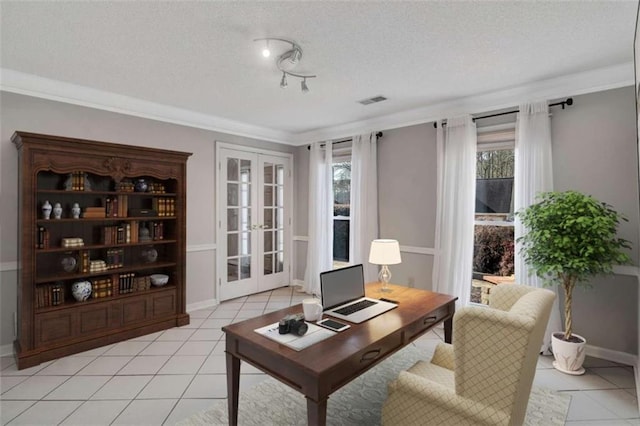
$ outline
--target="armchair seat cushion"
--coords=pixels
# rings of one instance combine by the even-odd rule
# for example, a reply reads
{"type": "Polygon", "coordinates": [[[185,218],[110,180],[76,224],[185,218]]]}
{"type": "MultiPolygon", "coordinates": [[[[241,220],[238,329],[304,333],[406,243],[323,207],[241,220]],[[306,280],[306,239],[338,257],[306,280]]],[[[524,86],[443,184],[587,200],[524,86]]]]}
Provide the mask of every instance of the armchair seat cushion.
{"type": "Polygon", "coordinates": [[[419,361],[406,371],[423,378],[427,378],[431,381],[452,389],[455,387],[455,381],[454,372],[445,368],[439,366],[425,361],[419,361]]]}

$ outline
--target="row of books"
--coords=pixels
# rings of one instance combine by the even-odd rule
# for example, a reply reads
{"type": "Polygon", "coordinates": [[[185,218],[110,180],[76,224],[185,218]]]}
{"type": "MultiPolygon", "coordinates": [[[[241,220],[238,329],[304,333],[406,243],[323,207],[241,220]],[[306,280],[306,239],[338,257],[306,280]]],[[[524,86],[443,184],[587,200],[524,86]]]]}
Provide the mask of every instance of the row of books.
{"type": "Polygon", "coordinates": [[[65,292],[64,285],[60,284],[49,284],[35,287],[35,302],[36,308],[44,308],[52,306],[56,306],[64,303],[65,297],[65,292]]]}
{"type": "Polygon", "coordinates": [[[149,276],[144,276],[136,277],[134,273],[127,273],[123,274],[118,274],[118,294],[125,294],[140,291],[149,290],[151,286],[151,280],[149,276]]]}
{"type": "Polygon", "coordinates": [[[149,232],[149,240],[157,241],[158,240],[163,240],[164,238],[164,223],[162,222],[148,222],[147,224],[149,232]]]}
{"type": "Polygon", "coordinates": [[[92,281],[92,292],[91,297],[95,299],[101,298],[108,297],[112,296],[113,292],[113,286],[111,277],[105,277],[101,278],[97,278],[92,281]]]}
{"type": "Polygon", "coordinates": [[[85,218],[103,218],[106,216],[106,212],[105,207],[86,207],[85,210],[82,215],[85,218]]]}
{"type": "Polygon", "coordinates": [[[41,226],[40,225],[37,229],[36,241],[35,248],[38,249],[48,249],[50,245],[50,239],[49,232],[45,227],[41,226]]]}
{"type": "Polygon", "coordinates": [[[77,171],[69,174],[66,182],[65,183],[65,190],[84,191],[85,189],[90,190],[90,188],[86,188],[85,182],[87,178],[85,173],[81,171],[77,171]]]}
{"type": "Polygon", "coordinates": [[[107,245],[114,244],[123,244],[130,243],[136,241],[132,241],[132,223],[126,223],[128,224],[123,224],[111,226],[107,226],[103,227],[103,244],[107,245]]]}
{"type": "Polygon", "coordinates": [[[117,195],[119,196],[107,197],[105,203],[106,217],[127,217],[128,205],[128,197],[125,195],[117,195]]]}
{"type": "Polygon", "coordinates": [[[124,266],[124,261],[125,257],[123,248],[113,248],[107,249],[107,253],[106,264],[108,269],[120,268],[124,266]]]}
{"type": "Polygon", "coordinates": [[[172,217],[176,215],[175,206],[175,199],[168,197],[157,197],[153,199],[152,206],[152,210],[156,211],[159,217],[172,217]]]}

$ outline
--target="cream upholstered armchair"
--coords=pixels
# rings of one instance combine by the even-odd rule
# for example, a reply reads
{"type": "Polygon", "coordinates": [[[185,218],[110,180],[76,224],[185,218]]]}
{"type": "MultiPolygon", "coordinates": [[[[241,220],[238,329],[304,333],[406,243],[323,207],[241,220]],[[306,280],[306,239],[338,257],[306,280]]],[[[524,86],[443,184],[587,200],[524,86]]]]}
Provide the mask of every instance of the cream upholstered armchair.
{"type": "Polygon", "coordinates": [[[523,425],[539,352],[555,295],[552,291],[514,284],[503,284],[492,290],[488,308],[475,306],[463,307],[456,312],[453,323],[453,341],[451,345],[442,343],[437,346],[431,362],[420,361],[408,370],[400,373],[398,378],[389,385],[389,394],[382,411],[382,425],[523,425]]]}

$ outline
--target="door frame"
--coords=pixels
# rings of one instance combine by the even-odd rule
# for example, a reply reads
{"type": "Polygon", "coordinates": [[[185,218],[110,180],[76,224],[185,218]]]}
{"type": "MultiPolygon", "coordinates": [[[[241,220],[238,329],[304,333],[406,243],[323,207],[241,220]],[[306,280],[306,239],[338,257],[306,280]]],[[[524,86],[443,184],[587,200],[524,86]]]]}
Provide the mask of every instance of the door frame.
{"type": "Polygon", "coordinates": [[[215,157],[214,162],[216,183],[215,185],[216,191],[214,211],[215,220],[214,225],[216,236],[216,255],[215,292],[214,298],[220,303],[220,291],[222,283],[222,272],[226,270],[226,259],[222,257],[220,248],[226,244],[226,239],[225,235],[221,230],[221,219],[218,215],[220,207],[224,201],[221,196],[224,192],[223,184],[226,180],[220,178],[221,168],[221,150],[226,149],[246,152],[283,158],[289,161],[289,175],[285,176],[286,182],[285,189],[285,197],[290,207],[289,211],[285,213],[285,229],[288,228],[288,232],[285,232],[285,243],[289,250],[289,258],[288,267],[285,272],[288,277],[288,281],[291,286],[292,278],[292,266],[295,259],[293,248],[293,219],[295,208],[293,201],[293,181],[294,159],[293,153],[274,151],[243,145],[239,145],[216,140],[215,143],[215,157]]]}

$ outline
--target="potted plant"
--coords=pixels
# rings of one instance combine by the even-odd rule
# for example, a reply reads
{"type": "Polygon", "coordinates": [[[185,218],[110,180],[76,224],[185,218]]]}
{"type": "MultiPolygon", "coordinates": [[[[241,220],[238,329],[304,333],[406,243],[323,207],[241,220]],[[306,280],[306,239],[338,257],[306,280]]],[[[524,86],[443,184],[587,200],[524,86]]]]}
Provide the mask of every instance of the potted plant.
{"type": "Polygon", "coordinates": [[[572,293],[575,286],[590,287],[589,279],[598,274],[611,274],[613,265],[629,263],[631,258],[621,249],[630,249],[630,242],[617,236],[617,228],[621,220],[627,220],[609,205],[594,198],[576,191],[565,192],[547,192],[539,195],[538,202],[518,212],[518,216],[525,229],[525,234],[516,241],[522,244],[520,251],[524,255],[524,260],[539,277],[543,279],[545,285],[557,284],[564,289],[564,303],[565,331],[552,333],[552,349],[555,357],[554,368],[569,374],[583,374],[584,348],[587,340],[572,331],[572,293]]]}

